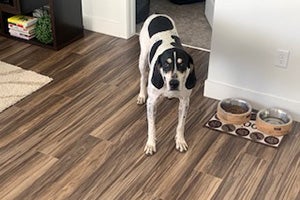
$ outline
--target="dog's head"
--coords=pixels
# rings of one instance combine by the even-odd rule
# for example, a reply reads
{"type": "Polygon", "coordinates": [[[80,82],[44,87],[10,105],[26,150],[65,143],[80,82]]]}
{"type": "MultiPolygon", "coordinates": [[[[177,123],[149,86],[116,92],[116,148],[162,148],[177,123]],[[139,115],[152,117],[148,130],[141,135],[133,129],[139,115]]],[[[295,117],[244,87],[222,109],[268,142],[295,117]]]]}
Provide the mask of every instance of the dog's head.
{"type": "Polygon", "coordinates": [[[152,80],[151,78],[152,83],[156,88],[161,89],[165,84],[168,91],[181,91],[185,86],[187,89],[191,89],[195,86],[196,80],[195,72],[194,70],[193,61],[190,55],[183,50],[176,48],[172,48],[174,49],[169,49],[163,52],[158,58],[154,67],[153,71],[152,80]]]}

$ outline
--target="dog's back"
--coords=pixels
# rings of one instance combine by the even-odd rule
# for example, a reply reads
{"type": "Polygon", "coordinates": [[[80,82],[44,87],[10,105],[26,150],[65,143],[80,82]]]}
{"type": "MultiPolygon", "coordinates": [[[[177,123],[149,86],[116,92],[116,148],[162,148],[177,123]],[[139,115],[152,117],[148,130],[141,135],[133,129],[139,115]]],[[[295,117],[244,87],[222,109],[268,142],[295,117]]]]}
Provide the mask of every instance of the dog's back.
{"type": "Polygon", "coordinates": [[[150,39],[153,35],[154,35],[158,33],[162,33],[166,31],[170,31],[174,29],[174,24],[173,20],[168,17],[169,16],[161,15],[154,15],[150,22],[148,26],[148,31],[150,39]]]}
{"type": "Polygon", "coordinates": [[[168,16],[163,14],[154,14],[150,16],[149,16],[145,22],[140,33],[140,38],[141,49],[146,49],[151,51],[147,52],[150,53],[149,58],[149,64],[152,65],[155,63],[150,61],[155,61],[160,54],[164,51],[168,49],[171,49],[175,47],[179,48],[183,48],[182,47],[175,25],[174,21],[168,16]]]}

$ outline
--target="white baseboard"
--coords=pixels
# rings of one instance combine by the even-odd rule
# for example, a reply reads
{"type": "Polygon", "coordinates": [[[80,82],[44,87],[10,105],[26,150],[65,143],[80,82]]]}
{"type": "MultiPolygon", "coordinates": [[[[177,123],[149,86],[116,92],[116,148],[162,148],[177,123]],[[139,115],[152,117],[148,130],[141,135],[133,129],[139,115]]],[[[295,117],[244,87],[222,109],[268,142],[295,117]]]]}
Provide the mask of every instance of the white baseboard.
{"type": "Polygon", "coordinates": [[[286,111],[291,114],[292,118],[296,121],[300,121],[300,102],[293,100],[266,93],[264,93],[236,86],[210,80],[206,80],[204,90],[204,96],[219,100],[227,98],[233,98],[231,97],[241,98],[248,101],[255,109],[259,109],[273,107],[277,107],[282,109],[286,111]]]}
{"type": "Polygon", "coordinates": [[[92,31],[109,35],[113,36],[127,39],[128,38],[127,34],[122,28],[123,26],[120,22],[112,20],[99,17],[95,17],[86,15],[83,16],[83,21],[84,29],[86,29],[92,31]]]}

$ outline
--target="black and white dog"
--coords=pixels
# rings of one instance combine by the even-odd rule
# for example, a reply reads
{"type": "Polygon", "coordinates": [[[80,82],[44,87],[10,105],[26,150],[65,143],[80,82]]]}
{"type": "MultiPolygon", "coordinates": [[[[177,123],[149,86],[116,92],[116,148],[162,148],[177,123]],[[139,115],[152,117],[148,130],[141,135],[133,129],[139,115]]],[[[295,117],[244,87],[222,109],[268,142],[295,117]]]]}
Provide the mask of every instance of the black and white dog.
{"type": "Polygon", "coordinates": [[[155,125],[156,105],[159,97],[164,96],[170,98],[179,98],[179,113],[175,139],[176,143],[176,149],[182,152],[186,151],[188,147],[184,135],[184,130],[185,122],[189,105],[189,100],[192,89],[196,83],[196,78],[192,58],[183,48],[173,21],[169,16],[160,14],[155,14],[148,17],[144,23],[140,33],[140,46],[139,69],[141,74],[140,85],[140,91],[137,100],[137,104],[145,104],[148,93],[147,105],[148,137],[146,145],[144,150],[147,155],[151,155],[156,152],[156,132],[155,125]],[[147,63],[149,66],[149,75],[147,76],[147,63]],[[147,85],[147,79],[148,77],[148,88],[147,85]]]}

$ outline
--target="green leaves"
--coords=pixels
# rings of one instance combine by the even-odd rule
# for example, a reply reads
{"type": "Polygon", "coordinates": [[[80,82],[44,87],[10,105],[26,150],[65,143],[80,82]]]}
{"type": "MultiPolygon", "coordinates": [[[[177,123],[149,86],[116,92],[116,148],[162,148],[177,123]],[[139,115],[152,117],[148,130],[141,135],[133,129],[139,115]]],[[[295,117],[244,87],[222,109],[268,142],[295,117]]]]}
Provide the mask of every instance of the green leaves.
{"type": "Polygon", "coordinates": [[[51,27],[51,19],[49,15],[45,15],[41,17],[40,17],[37,22],[35,26],[35,34],[37,39],[41,42],[45,44],[48,44],[53,42],[53,39],[51,27]]]}

